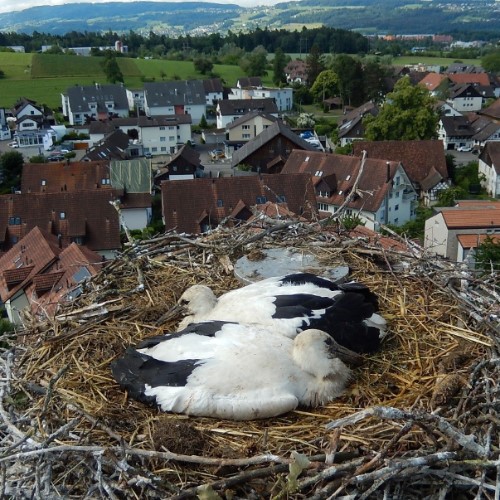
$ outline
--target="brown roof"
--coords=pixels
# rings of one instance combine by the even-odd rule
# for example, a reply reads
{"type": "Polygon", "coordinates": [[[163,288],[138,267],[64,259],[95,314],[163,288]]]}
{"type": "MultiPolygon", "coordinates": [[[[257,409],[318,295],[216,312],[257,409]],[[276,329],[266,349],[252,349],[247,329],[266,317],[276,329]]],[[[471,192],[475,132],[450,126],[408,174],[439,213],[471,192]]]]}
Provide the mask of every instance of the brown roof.
{"type": "Polygon", "coordinates": [[[363,150],[367,151],[368,158],[377,158],[385,160],[402,162],[405,170],[411,181],[420,184],[432,174],[438,173],[440,177],[437,182],[448,177],[445,152],[442,141],[438,140],[423,140],[419,141],[355,141],[353,144],[353,154],[357,156],[361,156],[363,150]]]}
{"type": "MultiPolygon", "coordinates": [[[[289,157],[280,175],[301,172],[307,172],[319,179],[315,179],[316,183],[325,181],[330,189],[329,196],[323,199],[333,205],[339,206],[344,202],[347,195],[351,190],[358,174],[362,161],[360,157],[307,151],[294,150],[289,157]]],[[[392,180],[400,162],[387,162],[382,160],[367,158],[364,166],[363,173],[358,184],[358,191],[363,195],[355,197],[348,206],[354,209],[373,211],[377,211],[390,187],[392,180]]]]}
{"type": "Polygon", "coordinates": [[[486,238],[490,238],[494,241],[500,243],[500,235],[478,234],[460,234],[456,237],[463,248],[476,248],[482,243],[483,243],[486,238]]]}
{"type": "Polygon", "coordinates": [[[0,211],[7,220],[2,222],[7,228],[8,233],[16,236],[20,239],[26,235],[36,226],[52,234],[61,235],[61,242],[64,247],[69,245],[74,237],[83,238],[83,243],[93,250],[113,250],[121,247],[120,240],[120,229],[117,211],[109,203],[120,197],[124,192],[112,189],[102,189],[79,192],[39,193],[4,195],[0,196],[0,206],[4,205],[4,209],[0,211]],[[9,224],[9,218],[16,218],[19,223],[9,224]]]}
{"type": "Polygon", "coordinates": [[[480,155],[480,159],[489,166],[495,169],[495,172],[500,176],[500,141],[488,141],[480,155]]]}
{"type": "Polygon", "coordinates": [[[490,85],[489,78],[487,73],[451,73],[446,75],[453,83],[458,84],[477,84],[486,86],[490,85]]]}
{"type": "Polygon", "coordinates": [[[432,91],[439,87],[443,81],[447,79],[446,75],[435,73],[434,72],[427,74],[421,81],[420,79],[419,85],[424,86],[427,90],[432,91]]]}
{"type": "Polygon", "coordinates": [[[165,181],[161,183],[163,211],[166,229],[177,228],[178,231],[194,234],[201,233],[200,223],[205,218],[210,225],[215,226],[222,220],[232,214],[238,205],[238,214],[246,207],[250,208],[259,204],[264,204],[269,201],[286,204],[289,211],[310,219],[316,212],[316,201],[310,175],[306,174],[245,176],[175,181],[165,181]]]}
{"type": "Polygon", "coordinates": [[[442,213],[444,220],[448,228],[458,229],[463,228],[500,228],[500,210],[496,209],[471,209],[473,210],[463,209],[460,210],[453,209],[449,210],[443,210],[442,213]]]}
{"type": "Polygon", "coordinates": [[[479,111],[478,110],[478,114],[484,115],[496,120],[500,120],[500,98],[495,101],[489,106],[479,111]]]}
{"type": "Polygon", "coordinates": [[[26,163],[23,167],[21,182],[21,191],[24,193],[52,193],[66,191],[87,190],[99,188],[111,188],[110,184],[102,184],[102,179],[110,179],[110,170],[108,161],[92,161],[87,162],[53,163],[37,164],[26,163]]]}

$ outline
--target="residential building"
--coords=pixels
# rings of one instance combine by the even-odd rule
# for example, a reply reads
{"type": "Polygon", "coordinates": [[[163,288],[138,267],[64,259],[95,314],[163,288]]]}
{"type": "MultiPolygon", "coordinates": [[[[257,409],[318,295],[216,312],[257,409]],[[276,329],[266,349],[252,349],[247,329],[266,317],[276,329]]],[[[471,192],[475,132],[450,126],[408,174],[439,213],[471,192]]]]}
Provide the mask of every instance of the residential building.
{"type": "Polygon", "coordinates": [[[293,106],[293,88],[269,88],[260,86],[258,87],[236,87],[231,89],[231,93],[227,96],[229,100],[258,99],[273,99],[276,103],[278,111],[281,112],[290,111],[293,106]]]}
{"type": "Polygon", "coordinates": [[[207,109],[210,108],[215,112],[215,108],[218,101],[222,100],[224,97],[224,88],[222,82],[220,78],[204,79],[203,84],[205,94],[207,109]]]}
{"type": "Polygon", "coordinates": [[[439,192],[450,187],[445,154],[442,141],[436,140],[426,140],[416,141],[354,141],[353,146],[353,155],[361,157],[364,150],[369,158],[376,158],[384,160],[400,162],[404,167],[406,173],[423,203],[429,207],[437,201],[439,192]]]}
{"type": "Polygon", "coordinates": [[[473,147],[474,143],[473,136],[474,136],[474,132],[468,119],[464,115],[458,116],[441,116],[438,126],[438,139],[442,141],[445,150],[453,150],[459,147],[473,147]]]}
{"type": "Polygon", "coordinates": [[[205,89],[202,80],[173,80],[175,81],[155,82],[147,82],[144,84],[145,96],[145,114],[150,117],[172,115],[190,115],[193,124],[198,124],[203,116],[206,115],[206,102],[205,89]]]}
{"type": "Polygon", "coordinates": [[[126,93],[128,101],[128,105],[130,110],[135,112],[136,116],[138,116],[145,113],[145,89],[126,89],[126,93]]]}
{"type": "Polygon", "coordinates": [[[482,237],[487,236],[498,237],[500,233],[500,201],[484,201],[469,200],[460,202],[455,207],[438,207],[434,209],[436,213],[426,221],[424,246],[427,251],[460,262],[466,258],[467,249],[473,248],[472,241],[480,242],[482,237]]]}
{"type": "Polygon", "coordinates": [[[72,300],[82,293],[82,282],[99,272],[102,265],[101,256],[85,247],[73,243],[63,249],[60,245],[57,236],[45,232],[38,227],[34,227],[7,252],[0,257],[0,297],[11,322],[17,325],[23,325],[27,312],[41,321],[53,318],[61,304],[72,300]]]}
{"type": "Polygon", "coordinates": [[[456,110],[462,113],[481,110],[483,102],[483,95],[471,84],[458,84],[450,87],[448,95],[447,102],[456,110]]]}
{"type": "Polygon", "coordinates": [[[500,198],[500,141],[494,141],[490,142],[487,142],[478,159],[478,172],[481,179],[481,184],[483,188],[485,188],[489,196],[493,197],[500,198]]]}
{"type": "Polygon", "coordinates": [[[310,220],[317,215],[315,197],[310,174],[276,175],[243,176],[172,181],[165,181],[161,183],[163,217],[166,230],[172,229],[191,234],[203,233],[218,226],[223,220],[235,224],[246,221],[254,215],[254,211],[270,202],[277,206],[281,206],[303,218],[310,220]]]}
{"type": "Polygon", "coordinates": [[[200,156],[198,152],[189,145],[184,145],[179,149],[163,167],[159,169],[159,173],[155,176],[154,183],[159,186],[162,180],[174,180],[191,179],[203,177],[204,173],[204,168],[200,161],[200,156]]]}
{"type": "Polygon", "coordinates": [[[279,173],[286,161],[294,149],[299,149],[307,151],[316,151],[315,147],[300,137],[296,134],[279,119],[266,128],[258,135],[233,152],[231,162],[231,167],[236,167],[240,164],[250,166],[252,170],[261,173],[279,173]]]}
{"type": "Polygon", "coordinates": [[[479,150],[485,146],[490,141],[500,141],[500,123],[495,122],[489,118],[475,113],[472,113],[467,115],[474,134],[472,138],[474,142],[474,149],[479,150]]]}
{"type": "Polygon", "coordinates": [[[304,85],[308,84],[307,75],[307,65],[305,61],[300,59],[290,61],[285,67],[284,70],[286,77],[288,83],[298,83],[304,85]]]}
{"type": "Polygon", "coordinates": [[[83,125],[88,123],[93,120],[105,120],[116,117],[125,117],[129,116],[129,103],[125,87],[121,84],[103,84],[97,83],[92,86],[76,86],[68,88],[66,94],[61,94],[63,115],[68,118],[70,125],[83,125]]]}
{"type": "Polygon", "coordinates": [[[402,164],[398,161],[388,161],[377,159],[316,152],[294,150],[289,157],[280,175],[292,173],[306,172],[312,174],[318,208],[322,217],[328,217],[345,204],[348,196],[352,194],[352,198],[347,204],[344,212],[346,216],[357,216],[370,229],[378,231],[381,223],[399,226],[415,218],[417,203],[417,194],[402,164]]]}
{"type": "Polygon", "coordinates": [[[340,146],[346,146],[354,141],[364,139],[364,133],[363,118],[368,114],[375,116],[378,114],[378,108],[374,103],[370,101],[355,109],[347,113],[339,120],[338,129],[338,135],[340,146]]]}
{"type": "Polygon", "coordinates": [[[225,99],[218,102],[216,107],[217,121],[217,129],[226,129],[231,122],[250,112],[259,112],[272,115],[278,119],[278,109],[276,103],[273,99],[264,98],[260,99],[225,99]]]}

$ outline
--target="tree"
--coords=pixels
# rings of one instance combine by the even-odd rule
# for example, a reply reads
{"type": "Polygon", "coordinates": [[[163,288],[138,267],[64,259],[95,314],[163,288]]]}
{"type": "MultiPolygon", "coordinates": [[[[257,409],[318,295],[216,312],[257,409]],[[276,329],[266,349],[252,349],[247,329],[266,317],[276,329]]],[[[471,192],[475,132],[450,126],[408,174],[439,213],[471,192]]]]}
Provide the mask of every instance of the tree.
{"type": "Polygon", "coordinates": [[[297,119],[297,120],[296,124],[298,128],[314,128],[315,124],[314,114],[310,113],[301,113],[297,119]]]}
{"type": "Polygon", "coordinates": [[[366,139],[375,141],[386,140],[422,140],[435,138],[439,117],[434,107],[435,100],[424,87],[413,86],[408,77],[403,77],[395,84],[394,91],[386,95],[386,100],[377,116],[367,115],[363,121],[366,139]]]}
{"type": "Polygon", "coordinates": [[[330,69],[334,71],[338,76],[338,89],[341,97],[344,104],[357,106],[362,104],[364,100],[364,93],[363,70],[360,61],[352,57],[345,54],[341,54],[334,57],[332,64],[330,69]]]}
{"type": "Polygon", "coordinates": [[[377,61],[368,61],[363,67],[363,78],[364,100],[371,100],[375,102],[380,102],[382,98],[387,92],[386,78],[388,75],[389,71],[377,61]]]}
{"type": "Polygon", "coordinates": [[[310,90],[313,97],[316,102],[322,102],[326,98],[330,97],[336,94],[338,87],[339,78],[335,72],[331,70],[323,70],[318,76],[314,82],[310,90]]]}
{"type": "Polygon", "coordinates": [[[10,152],[6,152],[0,156],[0,169],[2,180],[0,192],[2,194],[10,193],[14,189],[19,188],[23,164],[24,162],[23,155],[17,151],[10,152]]]}
{"type": "Polygon", "coordinates": [[[466,192],[462,189],[458,187],[450,187],[450,188],[439,191],[438,196],[438,200],[437,205],[443,207],[451,207],[456,205],[456,200],[462,199],[466,197],[466,192]]]}
{"type": "Polygon", "coordinates": [[[490,52],[481,58],[481,66],[487,71],[495,73],[500,71],[500,49],[497,49],[490,52]]]}
{"type": "Polygon", "coordinates": [[[313,45],[306,59],[307,77],[308,82],[314,82],[318,76],[325,68],[324,62],[322,60],[322,55],[318,45],[314,44],[313,45]]]}
{"type": "Polygon", "coordinates": [[[116,55],[111,51],[106,51],[104,60],[100,63],[106,76],[107,81],[111,83],[124,82],[124,78],[116,59],[116,55]]]}
{"type": "Polygon", "coordinates": [[[274,56],[273,65],[273,83],[278,86],[283,83],[287,83],[285,72],[284,70],[287,63],[287,58],[285,54],[281,48],[278,48],[275,52],[274,56]]]}
{"type": "Polygon", "coordinates": [[[241,59],[239,64],[241,68],[247,76],[263,76],[267,74],[267,52],[263,46],[257,46],[252,52],[247,54],[241,59]]]}
{"type": "Polygon", "coordinates": [[[500,271],[500,240],[487,236],[477,248],[475,261],[477,266],[482,269],[489,272],[500,271]]]}
{"type": "Polygon", "coordinates": [[[205,57],[199,56],[201,57],[196,57],[193,62],[194,64],[195,70],[201,73],[202,74],[206,74],[211,72],[213,68],[213,62],[209,59],[205,57]]]}

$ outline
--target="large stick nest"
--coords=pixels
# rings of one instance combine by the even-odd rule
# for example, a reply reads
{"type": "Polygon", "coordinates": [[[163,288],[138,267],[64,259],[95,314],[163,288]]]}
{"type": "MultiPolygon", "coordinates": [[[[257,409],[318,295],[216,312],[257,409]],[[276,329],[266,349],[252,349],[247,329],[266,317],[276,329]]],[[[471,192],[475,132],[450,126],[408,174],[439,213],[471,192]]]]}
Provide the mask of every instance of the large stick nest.
{"type": "Polygon", "coordinates": [[[280,225],[257,234],[246,229],[222,230],[193,240],[172,233],[128,247],[124,254],[86,284],[79,299],[58,311],[56,319],[34,321],[18,335],[14,348],[5,348],[2,357],[1,405],[2,445],[1,469],[3,494],[19,497],[192,498],[201,493],[206,498],[335,497],[350,494],[365,498],[397,498],[448,497],[460,491],[469,496],[498,496],[500,489],[497,471],[499,455],[498,430],[499,389],[498,324],[492,314],[498,313],[498,287],[495,274],[482,277],[442,260],[427,257],[413,245],[407,252],[386,251],[381,244],[344,236],[332,230],[317,231],[312,225],[280,225]],[[344,395],[323,408],[298,410],[277,418],[247,423],[165,414],[127,398],[111,376],[109,364],[128,347],[147,337],[173,331],[179,319],[164,316],[188,285],[203,282],[218,294],[240,286],[231,269],[237,258],[259,249],[279,246],[312,252],[326,269],[347,264],[351,270],[350,279],[366,283],[379,295],[382,314],[388,319],[389,333],[380,352],[365,359],[344,395]]]}

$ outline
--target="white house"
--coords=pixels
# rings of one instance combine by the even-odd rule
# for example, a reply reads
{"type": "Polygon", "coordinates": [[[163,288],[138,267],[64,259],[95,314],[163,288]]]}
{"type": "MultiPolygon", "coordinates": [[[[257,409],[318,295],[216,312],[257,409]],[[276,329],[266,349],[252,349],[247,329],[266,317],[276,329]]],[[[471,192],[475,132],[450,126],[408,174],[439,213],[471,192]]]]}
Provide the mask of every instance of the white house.
{"type": "Polygon", "coordinates": [[[125,87],[120,84],[101,84],[97,83],[93,86],[76,86],[68,88],[66,94],[61,94],[62,102],[63,115],[67,117],[71,125],[83,125],[93,120],[105,120],[112,117],[128,117],[130,112],[129,104],[125,87]]]}
{"type": "Polygon", "coordinates": [[[173,81],[153,83],[148,82],[144,84],[145,94],[145,112],[148,117],[171,115],[180,115],[189,114],[193,124],[198,124],[202,116],[206,116],[207,108],[204,86],[202,80],[195,80],[177,81],[173,81]]]}
{"type": "Polygon", "coordinates": [[[480,178],[482,178],[481,183],[482,187],[486,189],[487,194],[492,197],[500,198],[500,141],[492,141],[486,143],[486,144],[478,159],[478,170],[480,178]]]}
{"type": "Polygon", "coordinates": [[[278,109],[276,103],[273,99],[264,98],[262,99],[225,99],[218,102],[216,110],[217,118],[217,129],[224,129],[232,122],[248,113],[255,112],[265,113],[278,118],[278,109]]]}
{"type": "Polygon", "coordinates": [[[255,87],[233,87],[228,97],[230,99],[236,99],[240,100],[245,99],[274,99],[277,105],[278,111],[282,112],[291,110],[293,106],[293,88],[277,88],[255,87]]]}
{"type": "Polygon", "coordinates": [[[468,246],[461,245],[463,250],[459,250],[459,237],[463,238],[467,235],[477,236],[482,235],[500,236],[500,201],[485,201],[467,200],[459,202],[456,207],[441,207],[434,209],[438,212],[426,221],[424,247],[430,252],[457,261],[461,260],[465,257],[463,249],[468,246]]]}
{"type": "Polygon", "coordinates": [[[449,89],[449,95],[447,102],[457,111],[464,113],[481,110],[483,101],[483,97],[472,84],[458,84],[449,89]]]}

